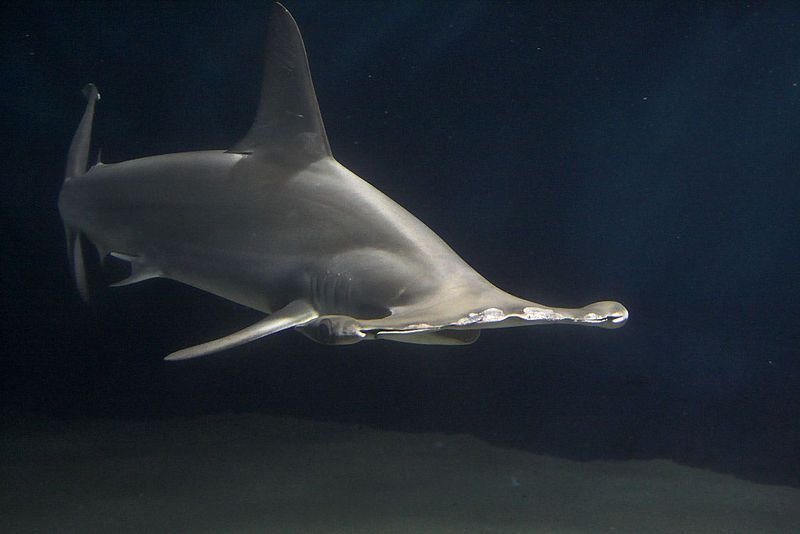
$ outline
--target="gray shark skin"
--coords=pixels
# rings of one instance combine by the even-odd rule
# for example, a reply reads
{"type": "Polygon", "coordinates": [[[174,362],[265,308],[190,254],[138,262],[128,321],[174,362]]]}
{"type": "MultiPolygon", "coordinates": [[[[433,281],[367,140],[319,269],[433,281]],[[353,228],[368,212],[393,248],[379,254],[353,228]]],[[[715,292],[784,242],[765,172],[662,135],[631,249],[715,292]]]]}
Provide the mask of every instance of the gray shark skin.
{"type": "Polygon", "coordinates": [[[59,198],[59,208],[66,231],[68,253],[79,292],[87,299],[86,243],[91,241],[103,259],[110,254],[130,263],[131,276],[113,285],[127,285],[159,276],[178,281],[269,314],[263,320],[228,336],[172,353],[167,359],[185,359],[224,350],[291,327],[323,344],[347,344],[375,338],[425,344],[469,344],[477,339],[481,329],[552,323],[618,328],[626,322],[629,312],[618,302],[599,302],[577,309],[545,306],[504,293],[476,272],[425,224],[333,158],[321,118],[302,39],[294,19],[284,7],[276,3],[269,24],[261,103],[249,133],[229,150],[167,154],[86,168],[94,109],[100,95],[91,83],[84,90],[87,106],[69,151],[65,180],[59,198]]]}

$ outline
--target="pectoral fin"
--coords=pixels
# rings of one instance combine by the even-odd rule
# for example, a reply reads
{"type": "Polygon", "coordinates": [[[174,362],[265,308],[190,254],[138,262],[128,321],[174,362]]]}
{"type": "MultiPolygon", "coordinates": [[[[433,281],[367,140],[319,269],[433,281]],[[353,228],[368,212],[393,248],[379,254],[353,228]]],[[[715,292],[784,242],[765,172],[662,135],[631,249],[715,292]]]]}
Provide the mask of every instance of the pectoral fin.
{"type": "Polygon", "coordinates": [[[242,330],[221,338],[171,353],[164,359],[169,361],[188,359],[206,355],[224,350],[253,341],[265,336],[290,328],[302,325],[318,317],[318,312],[306,302],[301,300],[296,300],[262,320],[242,330]]]}

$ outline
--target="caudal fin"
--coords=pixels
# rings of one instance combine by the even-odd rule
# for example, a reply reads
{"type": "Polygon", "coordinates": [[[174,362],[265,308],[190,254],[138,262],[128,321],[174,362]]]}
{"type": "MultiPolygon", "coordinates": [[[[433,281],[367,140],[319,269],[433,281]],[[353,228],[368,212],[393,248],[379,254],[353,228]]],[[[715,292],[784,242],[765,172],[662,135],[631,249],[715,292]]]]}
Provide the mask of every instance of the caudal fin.
{"type": "MultiPolygon", "coordinates": [[[[100,98],[97,88],[92,84],[87,84],[83,89],[83,93],[87,100],[86,106],[81,120],[75,133],[69,149],[65,174],[65,182],[85,174],[86,170],[91,141],[91,134],[95,105],[100,98]]],[[[65,233],[68,259],[78,291],[83,300],[89,300],[90,295],[89,278],[87,274],[86,252],[84,248],[86,240],[80,231],[65,223],[65,233]]]]}

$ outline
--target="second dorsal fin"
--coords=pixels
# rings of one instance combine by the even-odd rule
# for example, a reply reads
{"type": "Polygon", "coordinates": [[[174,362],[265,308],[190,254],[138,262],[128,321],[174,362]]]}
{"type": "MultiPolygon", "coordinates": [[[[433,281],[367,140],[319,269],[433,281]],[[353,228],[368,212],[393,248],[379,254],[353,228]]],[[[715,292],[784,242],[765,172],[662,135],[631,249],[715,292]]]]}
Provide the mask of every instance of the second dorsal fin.
{"type": "Polygon", "coordinates": [[[269,21],[261,98],[255,120],[245,137],[233,146],[228,152],[253,154],[263,151],[289,152],[291,156],[312,159],[332,156],[323,124],[311,77],[304,45],[299,29],[291,14],[281,4],[275,3],[269,21]]]}

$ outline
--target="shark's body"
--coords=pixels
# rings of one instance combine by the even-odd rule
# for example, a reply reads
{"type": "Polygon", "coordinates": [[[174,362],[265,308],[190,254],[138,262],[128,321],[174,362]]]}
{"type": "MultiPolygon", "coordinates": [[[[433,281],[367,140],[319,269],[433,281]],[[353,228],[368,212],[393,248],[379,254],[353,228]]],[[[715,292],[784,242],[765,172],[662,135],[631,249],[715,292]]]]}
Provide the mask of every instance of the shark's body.
{"type": "Polygon", "coordinates": [[[102,257],[111,254],[131,262],[131,276],[120,284],[132,283],[155,277],[171,278],[269,314],[263,321],[227,337],[174,353],[171,360],[211,353],[291,327],[322,343],[349,343],[378,338],[429,344],[461,344],[475,341],[480,329],[550,322],[586,324],[615,328],[626,322],[627,310],[616,302],[602,302],[578,309],[551,308],[515,297],[495,288],[457,255],[443,240],[414,216],[340,164],[332,156],[319,112],[300,34],[290,14],[279,4],[271,15],[262,99],[257,117],[248,135],[230,150],[170,154],[86,168],[94,104],[100,98],[94,86],[87,86],[87,108],[72,144],[59,206],[67,232],[68,248],[79,289],[86,297],[85,240],[93,242],[102,257]]]}

